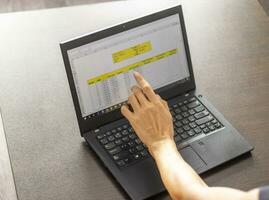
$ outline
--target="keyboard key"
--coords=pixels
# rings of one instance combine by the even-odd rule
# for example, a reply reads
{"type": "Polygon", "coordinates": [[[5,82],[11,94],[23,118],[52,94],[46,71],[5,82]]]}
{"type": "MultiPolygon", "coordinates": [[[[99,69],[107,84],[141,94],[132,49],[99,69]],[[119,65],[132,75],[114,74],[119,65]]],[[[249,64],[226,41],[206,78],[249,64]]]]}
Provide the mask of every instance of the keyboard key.
{"type": "Polygon", "coordinates": [[[200,105],[199,101],[194,101],[190,103],[186,106],[189,108],[194,108],[200,105]]]}
{"type": "Polygon", "coordinates": [[[175,113],[177,114],[181,113],[181,111],[178,107],[176,110],[175,108],[175,113]]]}
{"type": "Polygon", "coordinates": [[[193,122],[189,124],[191,128],[193,128],[197,127],[196,123],[194,122],[193,122]]]}
{"type": "Polygon", "coordinates": [[[187,133],[182,133],[184,134],[181,134],[182,139],[187,139],[189,137],[187,133]]]}
{"type": "Polygon", "coordinates": [[[219,122],[215,119],[210,122],[214,124],[218,123],[219,122]]]}
{"type": "Polygon", "coordinates": [[[184,112],[188,110],[189,109],[185,106],[181,106],[180,108],[182,112],[183,111],[184,112]]]}
{"type": "Polygon", "coordinates": [[[140,154],[136,154],[133,156],[135,160],[137,160],[142,156],[140,154]]]}
{"type": "Polygon", "coordinates": [[[128,141],[128,145],[131,147],[133,147],[135,144],[135,142],[133,141],[129,142],[128,141]]]}
{"type": "Polygon", "coordinates": [[[189,116],[189,113],[187,112],[182,112],[181,115],[185,118],[189,116]]]}
{"type": "Polygon", "coordinates": [[[189,119],[188,120],[191,122],[195,121],[195,117],[191,116],[187,118],[189,119]]]}
{"type": "Polygon", "coordinates": [[[188,99],[188,102],[191,102],[196,101],[196,98],[194,97],[192,97],[188,99]]]}
{"type": "Polygon", "coordinates": [[[178,120],[181,120],[182,118],[183,117],[179,114],[174,117],[178,120]]]}
{"type": "Polygon", "coordinates": [[[190,130],[190,129],[189,125],[185,125],[184,127],[183,125],[183,129],[186,131],[190,130]]]}
{"type": "Polygon", "coordinates": [[[118,152],[120,153],[114,154],[118,157],[119,157],[120,160],[123,160],[124,159],[130,155],[129,151],[124,150],[122,151],[118,152]]]}
{"type": "Polygon", "coordinates": [[[117,165],[121,167],[122,167],[127,164],[122,160],[121,160],[117,162],[117,165]]]}
{"type": "Polygon", "coordinates": [[[136,144],[141,144],[142,143],[140,139],[138,138],[135,140],[136,144]]]}
{"type": "Polygon", "coordinates": [[[122,127],[118,127],[117,130],[118,131],[122,131],[122,127]]]}
{"type": "Polygon", "coordinates": [[[195,114],[195,110],[193,109],[191,109],[188,111],[190,115],[194,115],[195,114]]]}
{"type": "Polygon", "coordinates": [[[171,107],[174,109],[178,108],[178,106],[179,105],[175,104],[171,107]]]}
{"type": "Polygon", "coordinates": [[[119,145],[123,143],[121,139],[117,140],[115,142],[116,145],[119,145]]]}
{"type": "Polygon", "coordinates": [[[190,130],[186,133],[190,136],[196,135],[194,134],[196,133],[192,130],[190,130]]]}
{"type": "Polygon", "coordinates": [[[103,138],[104,136],[105,138],[105,134],[99,134],[98,136],[97,134],[97,139],[99,139],[99,140],[103,138]]]}
{"type": "Polygon", "coordinates": [[[207,127],[203,129],[203,132],[206,133],[210,133],[208,132],[210,131],[207,127]]]}
{"type": "Polygon", "coordinates": [[[140,152],[141,156],[145,157],[149,155],[148,151],[145,149],[144,150],[140,152]]]}
{"type": "Polygon", "coordinates": [[[104,138],[100,140],[101,144],[103,144],[104,145],[108,143],[108,140],[105,138],[104,138]]]}
{"type": "Polygon", "coordinates": [[[134,131],[132,127],[131,127],[129,128],[128,129],[129,134],[130,133],[134,133],[134,131]]]}
{"type": "Polygon", "coordinates": [[[128,145],[127,144],[123,144],[119,147],[121,147],[121,149],[125,150],[123,149],[128,149],[128,145]]]}
{"type": "Polygon", "coordinates": [[[126,124],[122,126],[124,127],[122,128],[127,129],[128,127],[128,125],[126,124]]]}
{"type": "Polygon", "coordinates": [[[118,145],[117,147],[108,151],[111,155],[113,155],[118,153],[122,150],[121,149],[118,145]]]}
{"type": "Polygon", "coordinates": [[[175,123],[176,127],[181,127],[183,124],[179,121],[178,121],[175,123]]]}
{"type": "Polygon", "coordinates": [[[208,115],[209,115],[209,112],[207,111],[203,111],[199,113],[197,113],[194,115],[196,119],[199,119],[208,115]]]}
{"type": "Polygon", "coordinates": [[[122,137],[122,134],[118,132],[118,133],[115,134],[115,137],[118,138],[122,137]]]}
{"type": "Polygon", "coordinates": [[[194,132],[197,134],[199,134],[201,131],[200,127],[196,127],[195,129],[194,127],[194,132]]]}
{"type": "Polygon", "coordinates": [[[104,146],[106,150],[107,149],[108,150],[114,148],[116,146],[114,142],[111,142],[109,143],[104,146]]]}
{"type": "Polygon", "coordinates": [[[188,119],[183,119],[182,122],[184,125],[189,124],[189,123],[188,119]]]}
{"type": "Polygon", "coordinates": [[[136,134],[130,134],[129,137],[131,139],[135,139],[137,137],[136,134]]]}
{"type": "Polygon", "coordinates": [[[203,124],[201,125],[200,126],[201,130],[202,129],[206,128],[206,126],[207,125],[203,124]]]}
{"type": "Polygon", "coordinates": [[[128,135],[128,131],[127,130],[123,130],[122,133],[122,135],[128,135]]]}
{"type": "Polygon", "coordinates": [[[216,128],[220,128],[221,126],[222,125],[218,122],[214,125],[216,128]]]}
{"type": "Polygon", "coordinates": [[[131,163],[132,159],[131,161],[131,158],[126,158],[125,157],[124,162],[128,164],[131,163]]]}
{"type": "Polygon", "coordinates": [[[112,135],[108,137],[108,139],[110,142],[115,140],[115,137],[112,135]]]}
{"type": "Polygon", "coordinates": [[[135,147],[137,148],[136,149],[139,151],[143,150],[144,149],[143,145],[139,145],[135,147]]]}
{"type": "Polygon", "coordinates": [[[131,154],[135,153],[137,150],[134,148],[130,148],[129,151],[131,154]]]}
{"type": "Polygon", "coordinates": [[[113,133],[110,131],[108,131],[105,133],[107,137],[108,136],[109,136],[113,133]]]}
{"type": "Polygon", "coordinates": [[[208,127],[212,125],[214,125],[210,122],[207,122],[206,125],[208,127]]]}
{"type": "Polygon", "coordinates": [[[116,134],[117,130],[115,129],[114,128],[111,132],[114,134],[116,134]]]}
{"type": "Polygon", "coordinates": [[[180,136],[181,135],[177,135],[174,139],[175,143],[181,142],[182,140],[180,136]]]}
{"type": "Polygon", "coordinates": [[[194,109],[197,113],[202,111],[205,110],[204,106],[201,105],[201,106],[194,108],[194,109]]]}
{"type": "Polygon", "coordinates": [[[181,128],[177,128],[176,131],[179,135],[180,134],[184,132],[185,131],[181,128]]]}
{"type": "Polygon", "coordinates": [[[207,116],[196,121],[197,124],[200,125],[212,120],[213,120],[213,118],[210,114],[209,116],[207,116]]]}
{"type": "Polygon", "coordinates": [[[215,130],[215,126],[213,125],[212,125],[208,127],[211,131],[215,130]]]}
{"type": "Polygon", "coordinates": [[[128,136],[126,136],[122,138],[123,143],[124,142],[128,142],[130,140],[128,136]]]}
{"type": "Polygon", "coordinates": [[[117,154],[113,156],[113,158],[115,161],[120,159],[119,155],[117,154]]]}

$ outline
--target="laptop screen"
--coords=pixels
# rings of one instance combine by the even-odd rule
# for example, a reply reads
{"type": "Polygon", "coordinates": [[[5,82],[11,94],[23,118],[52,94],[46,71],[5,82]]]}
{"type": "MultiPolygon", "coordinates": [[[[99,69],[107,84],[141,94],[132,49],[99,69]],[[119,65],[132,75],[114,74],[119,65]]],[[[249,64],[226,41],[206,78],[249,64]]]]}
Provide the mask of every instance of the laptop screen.
{"type": "Polygon", "coordinates": [[[140,72],[151,85],[155,89],[165,89],[165,87],[176,82],[185,82],[190,79],[190,75],[181,28],[179,15],[175,14],[168,17],[137,27],[100,40],[95,41],[67,51],[68,56],[74,81],[82,116],[85,120],[86,119],[105,114],[121,107],[126,101],[131,92],[131,87],[136,84],[133,75],[134,71],[140,72]]]}

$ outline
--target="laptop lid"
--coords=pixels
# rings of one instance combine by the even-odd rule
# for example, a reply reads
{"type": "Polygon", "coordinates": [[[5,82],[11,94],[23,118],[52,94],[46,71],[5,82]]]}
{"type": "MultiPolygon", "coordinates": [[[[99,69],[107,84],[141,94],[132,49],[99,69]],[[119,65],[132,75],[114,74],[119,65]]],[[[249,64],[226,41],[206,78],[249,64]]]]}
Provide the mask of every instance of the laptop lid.
{"type": "Polygon", "coordinates": [[[157,93],[166,99],[182,94],[195,88],[195,84],[183,16],[181,6],[177,6],[152,14],[127,22],[67,41],[60,44],[67,75],[77,116],[81,134],[96,129],[101,126],[121,118],[120,108],[126,101],[130,93],[130,87],[136,83],[133,77],[134,70],[140,72],[149,82],[157,93]]]}

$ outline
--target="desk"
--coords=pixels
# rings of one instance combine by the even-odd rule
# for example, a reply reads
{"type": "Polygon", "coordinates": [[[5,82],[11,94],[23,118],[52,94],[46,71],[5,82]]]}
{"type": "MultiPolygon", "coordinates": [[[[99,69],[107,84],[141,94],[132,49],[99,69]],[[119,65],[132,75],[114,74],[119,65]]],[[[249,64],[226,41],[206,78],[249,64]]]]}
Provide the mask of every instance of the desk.
{"type": "MultiPolygon", "coordinates": [[[[19,200],[46,200],[55,199],[59,200],[74,199],[78,200],[101,199],[127,199],[126,195],[88,147],[80,136],[75,114],[58,42],[86,33],[135,17],[175,4],[178,1],[136,1],[115,2],[93,5],[17,13],[5,14],[0,14],[0,102],[3,116],[19,200]]],[[[225,165],[205,175],[204,179],[211,186],[228,186],[246,190],[269,183],[269,47],[269,20],[262,8],[256,0],[205,0],[201,1],[193,0],[187,0],[183,2],[183,7],[195,75],[198,88],[255,147],[252,157],[245,157],[225,165]]],[[[169,199],[167,194],[160,195],[155,199],[169,199]]]]}

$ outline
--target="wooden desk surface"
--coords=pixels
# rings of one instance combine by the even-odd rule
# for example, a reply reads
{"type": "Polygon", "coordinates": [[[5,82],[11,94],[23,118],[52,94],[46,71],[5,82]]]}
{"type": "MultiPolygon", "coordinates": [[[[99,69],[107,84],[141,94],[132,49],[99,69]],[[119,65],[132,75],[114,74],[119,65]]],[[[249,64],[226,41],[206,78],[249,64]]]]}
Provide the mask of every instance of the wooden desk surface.
{"type": "MultiPolygon", "coordinates": [[[[105,169],[93,153],[85,144],[80,136],[63,63],[59,47],[59,42],[98,29],[144,14],[173,4],[178,1],[138,1],[107,3],[96,5],[7,14],[0,14],[0,103],[2,110],[18,194],[20,200],[46,200],[55,199],[59,200],[72,199],[80,200],[99,199],[126,199],[126,196],[116,182],[105,169]]],[[[269,183],[269,47],[269,20],[262,8],[256,0],[205,0],[201,1],[193,0],[185,0],[183,4],[184,13],[197,85],[200,90],[250,142],[255,148],[252,156],[238,159],[205,175],[205,181],[212,186],[228,186],[246,190],[269,183]]],[[[167,194],[160,195],[155,199],[169,199],[167,194]]]]}

